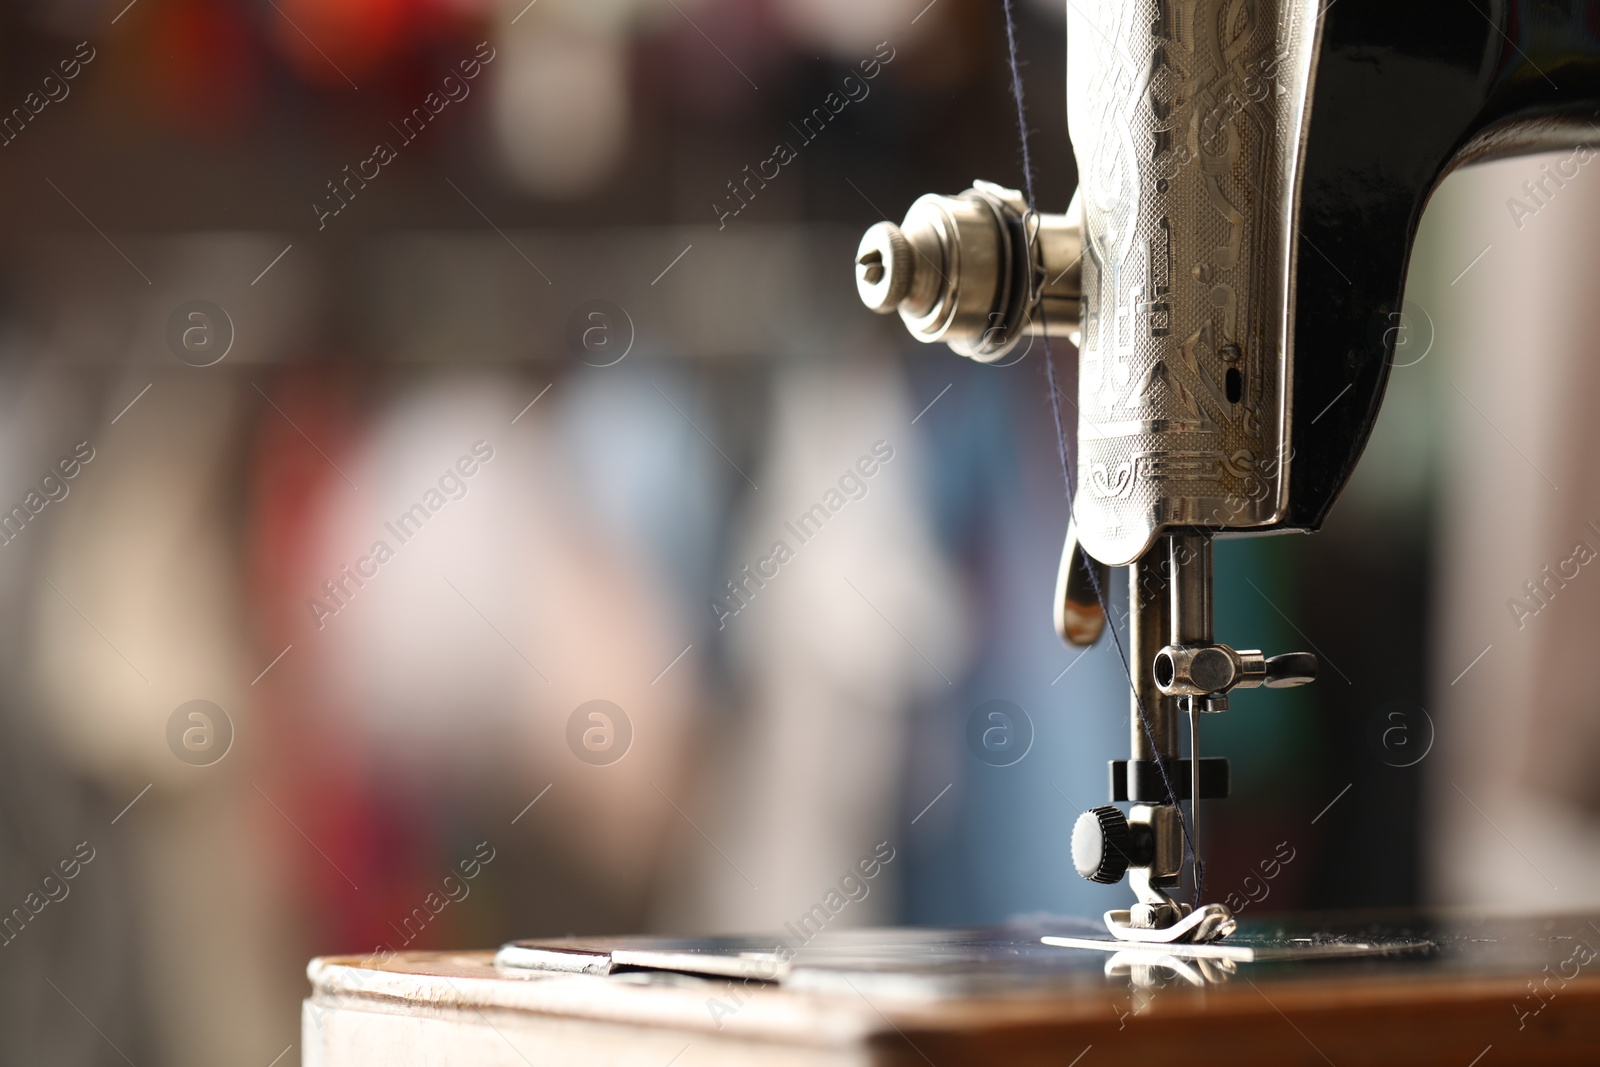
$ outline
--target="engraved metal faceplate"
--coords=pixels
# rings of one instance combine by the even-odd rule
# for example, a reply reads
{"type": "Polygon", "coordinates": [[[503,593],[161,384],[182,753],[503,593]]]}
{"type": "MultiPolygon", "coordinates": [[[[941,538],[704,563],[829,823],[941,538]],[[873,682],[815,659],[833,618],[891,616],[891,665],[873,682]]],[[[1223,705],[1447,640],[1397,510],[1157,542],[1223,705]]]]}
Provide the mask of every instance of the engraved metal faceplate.
{"type": "Polygon", "coordinates": [[[1076,0],[1068,5],[1068,111],[1084,209],[1083,315],[1079,389],[1077,528],[1087,552],[1108,565],[1126,565],[1147,550],[1163,527],[1246,529],[1279,522],[1286,510],[1289,429],[1291,292],[1296,181],[1317,25],[1315,0],[1076,0]]]}

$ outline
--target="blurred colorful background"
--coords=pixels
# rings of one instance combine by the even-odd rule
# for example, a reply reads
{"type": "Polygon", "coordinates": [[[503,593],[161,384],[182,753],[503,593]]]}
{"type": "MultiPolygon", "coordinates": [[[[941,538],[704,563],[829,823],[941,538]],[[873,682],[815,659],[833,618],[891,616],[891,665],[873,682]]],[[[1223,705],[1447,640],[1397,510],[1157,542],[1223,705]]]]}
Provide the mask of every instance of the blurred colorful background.
{"type": "MultiPolygon", "coordinates": [[[[33,1064],[297,1064],[305,963],[312,955],[495,945],[520,935],[772,929],[804,912],[882,841],[895,857],[839,923],[959,924],[1043,911],[1096,915],[1126,894],[1076,877],[1066,847],[1074,817],[1106,799],[1106,760],[1127,756],[1126,682],[1114,649],[1066,650],[1052,634],[1049,603],[1068,511],[1042,351],[994,368],[917,344],[858,305],[849,264],[862,227],[979,178],[1024,184],[999,0],[15,0],[0,18],[0,508],[0,882],[0,1061],[33,1064]],[[973,715],[1001,699],[1031,742],[1005,767],[968,746],[973,715]],[[830,517],[805,538],[790,529],[820,501],[830,517]]],[[[1233,760],[1234,799],[1204,810],[1211,887],[1262,910],[1439,903],[1528,908],[1596,903],[1594,767],[1600,732],[1581,670],[1600,604],[1579,578],[1531,619],[1502,604],[1591,534],[1582,380],[1600,189],[1586,174],[1532,220],[1504,208],[1537,160],[1477,168],[1444,186],[1419,244],[1389,403],[1365,465],[1321,537],[1231,541],[1219,547],[1218,635],[1239,647],[1321,652],[1324,677],[1303,691],[1239,694],[1202,743],[1233,760]]],[[[1065,122],[1063,5],[1018,2],[1019,53],[1042,210],[1064,210],[1076,182],[1065,122]]],[[[1054,370],[1072,396],[1075,353],[1057,344],[1054,370]]]]}

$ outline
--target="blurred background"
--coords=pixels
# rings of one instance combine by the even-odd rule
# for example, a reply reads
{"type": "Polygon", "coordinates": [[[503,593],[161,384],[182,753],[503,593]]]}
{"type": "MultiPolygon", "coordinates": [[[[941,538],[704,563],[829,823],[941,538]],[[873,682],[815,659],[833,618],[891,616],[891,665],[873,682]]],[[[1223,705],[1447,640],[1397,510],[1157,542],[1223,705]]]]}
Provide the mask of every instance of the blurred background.
{"type": "MultiPolygon", "coordinates": [[[[297,1064],[304,965],[312,955],[481,946],[536,934],[773,929],[811,909],[864,854],[894,856],[838,923],[958,924],[1040,912],[1096,915],[1126,894],[1077,879],[1066,851],[1072,820],[1106,798],[1106,760],[1127,755],[1127,688],[1114,649],[1064,650],[1048,619],[1067,506],[1042,352],[992,368],[914,342],[856,302],[849,262],[861,229],[926,192],[1024,180],[998,0],[12,0],[0,7],[0,597],[0,1060],[24,1064],[297,1064]],[[1021,756],[1003,767],[968,743],[975,714],[1006,700],[1021,756]]],[[[1600,189],[1582,173],[1532,212],[1510,208],[1540,159],[1476,167],[1447,181],[1424,220],[1385,414],[1361,470],[1321,537],[1238,540],[1219,545],[1218,635],[1238,647],[1321,652],[1324,677],[1301,691],[1240,693],[1202,743],[1233,760],[1234,798],[1204,812],[1211,892],[1262,910],[1439,903],[1517,909],[1595,905],[1600,717],[1582,671],[1600,619],[1600,580],[1586,577],[1600,538],[1591,402],[1600,189]]],[[[1064,210],[1076,182],[1065,127],[1063,5],[1019,0],[1016,18],[1041,209],[1064,210]]],[[[1072,396],[1075,352],[1058,344],[1054,371],[1072,396]]]]}

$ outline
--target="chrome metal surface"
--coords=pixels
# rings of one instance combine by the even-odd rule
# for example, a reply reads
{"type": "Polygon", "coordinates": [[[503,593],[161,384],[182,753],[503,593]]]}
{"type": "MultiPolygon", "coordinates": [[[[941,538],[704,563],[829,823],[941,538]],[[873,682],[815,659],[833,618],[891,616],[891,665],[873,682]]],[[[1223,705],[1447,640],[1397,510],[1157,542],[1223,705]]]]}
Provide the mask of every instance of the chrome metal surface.
{"type": "Polygon", "coordinates": [[[1068,5],[1068,111],[1082,197],[1084,314],[1080,356],[1077,519],[1087,552],[1104,563],[1126,565],[1145,553],[1163,530],[1179,527],[1242,529],[1273,524],[1286,510],[1291,366],[1288,300],[1294,270],[1295,196],[1318,6],[1315,0],[1196,0],[1180,5],[1158,0],[1089,0],[1068,5]]]}
{"type": "Polygon", "coordinates": [[[1069,522],[1058,573],[1054,604],[1054,622],[1058,636],[1066,643],[1082,647],[1094,645],[1103,633],[1106,621],[1106,613],[1101,601],[1110,597],[1110,569],[1088,555],[1078,542],[1073,525],[1069,522]]]}
{"type": "MultiPolygon", "coordinates": [[[[1130,744],[1133,760],[1175,759],[1180,755],[1176,699],[1162,693],[1153,674],[1155,655],[1170,633],[1173,603],[1167,552],[1154,548],[1128,568],[1129,594],[1130,744]]],[[[1190,907],[1175,900],[1165,891],[1178,883],[1183,857],[1183,828],[1178,806],[1138,804],[1129,811],[1128,824],[1147,827],[1152,846],[1149,864],[1129,867],[1128,876],[1137,901],[1125,914],[1124,928],[1149,930],[1153,939],[1161,939],[1160,931],[1181,922],[1190,907]]]]}
{"type": "MultiPolygon", "coordinates": [[[[1296,191],[1319,9],[1312,0],[1192,0],[1180,6],[1161,0],[1069,4],[1068,111],[1081,180],[1083,323],[1080,352],[1075,525],[1057,584],[1058,629],[1069,641],[1075,556],[1130,567],[1130,667],[1133,760],[1178,760],[1178,710],[1189,713],[1188,794],[1202,796],[1199,716],[1225,710],[1233,687],[1304,681],[1308,663],[1296,657],[1274,670],[1258,650],[1238,651],[1216,642],[1213,623],[1213,535],[1279,524],[1287,508],[1292,373],[1290,295],[1293,286],[1296,191]]],[[[1162,891],[1176,884],[1184,846],[1178,807],[1152,824],[1156,856],[1176,861],[1128,871],[1138,902],[1121,916],[1121,936],[1165,940],[1180,923],[1201,939],[1224,936],[1232,924],[1217,916],[1202,924],[1162,891]]],[[[1201,855],[1197,800],[1191,800],[1189,843],[1194,884],[1200,885],[1201,855]]]]}
{"type": "MultiPolygon", "coordinates": [[[[1313,653],[1285,653],[1266,659],[1264,685],[1269,688],[1284,688],[1307,684],[1315,680],[1319,671],[1319,658],[1313,653]]],[[[1241,657],[1249,653],[1240,653],[1241,657]]]]}
{"type": "MultiPolygon", "coordinates": [[[[1214,678],[1227,683],[1232,682],[1233,661],[1209,647],[1214,638],[1213,588],[1214,576],[1213,545],[1210,536],[1189,530],[1166,535],[1170,580],[1170,641],[1177,646],[1199,645],[1182,666],[1201,684],[1214,678]]],[[[1200,787],[1199,710],[1194,694],[1181,702],[1188,716],[1190,751],[1190,851],[1192,884],[1200,887],[1202,858],[1199,810],[1200,787]]],[[[1151,670],[1164,694],[1171,695],[1170,687],[1162,684],[1164,666],[1175,671],[1179,667],[1168,647],[1157,654],[1151,670]]],[[[1207,686],[1203,692],[1226,692],[1230,685],[1207,686]]],[[[1223,927],[1214,924],[1209,930],[1215,932],[1223,927]]]]}
{"type": "MultiPolygon", "coordinates": [[[[1153,671],[1157,686],[1165,695],[1183,697],[1216,697],[1237,688],[1288,688],[1315,681],[1320,663],[1313,653],[1286,653],[1268,658],[1258,650],[1235,650],[1224,644],[1205,645],[1168,645],[1156,654],[1153,671]]],[[[1222,708],[1209,708],[1205,710],[1225,710],[1225,703],[1222,708]]]]}
{"type": "Polygon", "coordinates": [[[1128,653],[1130,678],[1130,747],[1133,760],[1148,760],[1179,755],[1179,744],[1176,700],[1160,691],[1153,674],[1154,656],[1167,643],[1170,626],[1170,590],[1164,551],[1153,550],[1128,568],[1130,620],[1128,653]]]}
{"type": "Polygon", "coordinates": [[[1136,922],[1138,905],[1129,910],[1110,910],[1105,913],[1104,920],[1109,931],[1118,941],[1163,944],[1186,942],[1202,943],[1226,938],[1237,929],[1237,922],[1225,905],[1213,903],[1187,913],[1179,920],[1169,925],[1153,928],[1140,925],[1136,922]]]}
{"type": "Polygon", "coordinates": [[[1211,537],[1192,531],[1172,533],[1167,539],[1169,562],[1171,609],[1171,642],[1175,645],[1205,645],[1214,641],[1213,602],[1214,557],[1211,537]]]}
{"type": "MultiPolygon", "coordinates": [[[[1223,645],[1169,645],[1156,654],[1153,670],[1158,685],[1167,695],[1186,696],[1201,696],[1216,693],[1225,693],[1237,686],[1246,684],[1242,655],[1223,645]]],[[[1265,679],[1264,658],[1258,678],[1265,679]]]]}
{"type": "MultiPolygon", "coordinates": [[[[863,237],[857,250],[856,269],[858,293],[866,307],[881,314],[893,313],[910,295],[917,268],[914,259],[917,254],[900,228],[889,222],[880,222],[869,228],[863,237]]],[[[923,304],[922,293],[916,304],[923,304]]],[[[931,299],[925,302],[931,306],[931,299]]]]}
{"type": "MultiPolygon", "coordinates": [[[[1205,694],[1228,691],[1236,675],[1233,660],[1209,644],[1214,638],[1213,590],[1214,574],[1213,546],[1209,537],[1191,532],[1173,533],[1167,537],[1171,578],[1171,641],[1182,647],[1193,641],[1200,646],[1187,654],[1187,662],[1180,665],[1167,648],[1157,655],[1154,670],[1159,686],[1170,695],[1171,689],[1163,683],[1163,667],[1189,675],[1205,694]]],[[[1188,715],[1189,739],[1191,880],[1196,887],[1201,885],[1202,848],[1199,801],[1201,794],[1200,785],[1199,704],[1194,693],[1180,703],[1188,715]]],[[[1166,681],[1174,680],[1169,672],[1166,681]]]]}
{"type": "Polygon", "coordinates": [[[1269,683],[1268,661],[1259,650],[1237,651],[1224,644],[1191,645],[1168,645],[1157,653],[1153,670],[1159,688],[1167,695],[1185,697],[1200,697],[1225,694],[1235,688],[1252,688],[1269,683]]]}
{"type": "MultiPolygon", "coordinates": [[[[1181,868],[1183,851],[1181,827],[1176,805],[1135,804],[1129,811],[1128,819],[1130,826],[1148,826],[1151,837],[1150,861],[1141,868],[1146,871],[1155,886],[1170,887],[1175,884],[1181,868]]],[[[1140,899],[1157,900],[1142,893],[1140,899]]],[[[1167,899],[1163,893],[1161,900],[1167,899]]]]}
{"type": "MultiPolygon", "coordinates": [[[[784,988],[816,990],[835,987],[852,998],[860,997],[841,976],[865,990],[941,993],[1035,989],[1087,980],[1094,989],[1118,975],[1105,969],[1108,960],[1230,960],[1242,965],[1373,955],[1410,956],[1415,964],[1450,965],[1467,954],[1484,952],[1498,931],[1458,921],[1429,922],[1413,914],[1383,922],[1373,917],[1321,916],[1239,920],[1239,929],[1227,943],[1127,941],[1109,938],[1098,923],[1072,918],[1033,918],[991,927],[964,928],[822,929],[798,938],[793,928],[746,936],[676,937],[649,935],[533,939],[503,945],[494,961],[498,966],[526,972],[606,974],[631,971],[654,971],[770,982],[784,988]],[[1449,952],[1429,951],[1447,945],[1449,952]]],[[[1560,931],[1580,936],[1586,925],[1571,921],[1560,931]]],[[[1531,950],[1516,961],[1523,967],[1538,954],[1531,950]]]]}
{"type": "Polygon", "coordinates": [[[1123,924],[1130,929],[1157,931],[1173,926],[1190,913],[1191,907],[1176,900],[1159,887],[1153,884],[1151,871],[1146,868],[1134,868],[1129,873],[1129,882],[1137,899],[1126,912],[1121,912],[1123,924]]]}
{"type": "Polygon", "coordinates": [[[1169,984],[1168,975],[1193,987],[1201,988],[1229,981],[1238,972],[1238,962],[1230,957],[1201,956],[1187,960],[1163,948],[1154,946],[1147,948],[1124,949],[1113,953],[1105,962],[1106,977],[1126,977],[1136,990],[1163,988],[1169,984]]]}
{"type": "Polygon", "coordinates": [[[1189,697],[1183,702],[1188,716],[1190,751],[1190,792],[1191,872],[1192,884],[1198,887],[1203,885],[1201,873],[1202,858],[1199,801],[1201,797],[1200,772],[1199,719],[1201,712],[1196,702],[1204,698],[1189,697]]]}
{"type": "Polygon", "coordinates": [[[1075,194],[1065,214],[1033,214],[1030,226],[1034,247],[1031,259],[1036,272],[1036,295],[1026,329],[1031,336],[1059,336],[1068,338],[1075,346],[1079,340],[1082,299],[1082,240],[1080,199],[1075,194]]]}
{"type": "Polygon", "coordinates": [[[1386,956],[1425,952],[1435,947],[1435,942],[1422,938],[1392,938],[1368,940],[1317,941],[1310,938],[1266,944],[1244,944],[1205,942],[1178,942],[1143,945],[1128,941],[1046,935],[1040,941],[1051,946],[1110,952],[1115,954],[1107,961],[1106,972],[1109,977],[1128,972],[1114,969],[1114,965],[1159,962],[1169,957],[1181,960],[1227,961],[1232,963],[1277,962],[1369,956],[1386,956]]]}
{"type": "Polygon", "coordinates": [[[1044,335],[1076,339],[1081,301],[1081,241],[1075,206],[1063,215],[1031,212],[1020,192],[980,180],[958,196],[925,195],[914,202],[900,226],[886,221],[868,228],[858,248],[855,266],[858,292],[864,304],[878,313],[898,312],[913,336],[926,343],[944,342],[956,353],[989,363],[1005,359],[1027,338],[1044,335]]]}

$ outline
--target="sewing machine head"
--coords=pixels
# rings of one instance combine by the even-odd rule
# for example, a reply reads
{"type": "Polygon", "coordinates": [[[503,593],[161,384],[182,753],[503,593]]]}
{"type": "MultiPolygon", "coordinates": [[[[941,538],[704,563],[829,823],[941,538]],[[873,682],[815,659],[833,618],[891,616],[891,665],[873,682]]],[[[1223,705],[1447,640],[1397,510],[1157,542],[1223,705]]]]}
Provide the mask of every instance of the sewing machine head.
{"type": "Polygon", "coordinates": [[[1072,644],[1093,644],[1104,631],[1111,566],[1128,568],[1130,615],[1125,643],[1112,632],[1130,670],[1132,759],[1112,763],[1112,800],[1133,802],[1128,815],[1111,805],[1084,814],[1073,833],[1073,860],[1086,879],[1113,883],[1129,872],[1139,902],[1106,916],[1113,935],[1134,940],[1210,940],[1234,928],[1226,907],[1173,900],[1187,851],[1196,887],[1203,885],[1197,826],[1180,802],[1227,796],[1227,761],[1197,758],[1200,713],[1224,711],[1233,687],[1301,685],[1316,676],[1316,657],[1301,652],[1269,658],[1216,642],[1212,629],[1211,539],[1218,535],[1316,530],[1350,475],[1374,423],[1387,377],[1411,240],[1429,193],[1452,167],[1468,161],[1599,140],[1600,51],[1585,4],[1565,11],[1517,2],[1486,15],[1470,4],[1426,4],[1402,13],[1377,0],[1246,2],[1242,0],[1084,0],[1068,5],[1068,114],[1080,185],[1066,215],[1037,214],[1019,193],[981,182],[960,196],[919,198],[900,227],[880,222],[865,234],[855,263],[859,293],[872,310],[899,313],[915,337],[985,362],[1014,360],[1061,337],[1078,346],[1074,506],[1054,596],[1057,631],[1072,644]],[[1188,713],[1189,756],[1180,760],[1181,714],[1188,713]]]}

